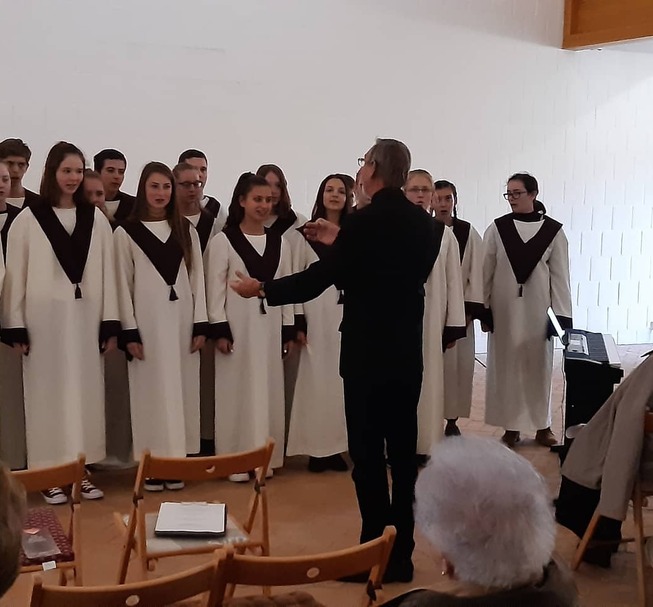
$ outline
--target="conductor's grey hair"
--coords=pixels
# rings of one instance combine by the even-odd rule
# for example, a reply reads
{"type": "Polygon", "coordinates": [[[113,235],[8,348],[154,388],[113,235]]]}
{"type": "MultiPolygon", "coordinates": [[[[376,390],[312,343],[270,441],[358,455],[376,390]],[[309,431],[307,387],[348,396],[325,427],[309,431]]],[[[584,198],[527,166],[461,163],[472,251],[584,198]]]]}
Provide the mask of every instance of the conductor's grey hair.
{"type": "Polygon", "coordinates": [[[411,164],[411,155],[409,150],[403,142],[393,139],[384,139],[378,138],[368,154],[368,159],[374,162],[374,176],[380,179],[386,187],[402,188],[406,183],[411,164]]]}
{"type": "Polygon", "coordinates": [[[511,588],[539,580],[553,553],[555,541],[555,526],[552,505],[547,488],[542,478],[528,461],[494,440],[470,437],[452,437],[446,439],[432,450],[430,462],[420,475],[416,487],[416,523],[431,544],[453,566],[455,577],[461,581],[494,588],[511,588]]]}

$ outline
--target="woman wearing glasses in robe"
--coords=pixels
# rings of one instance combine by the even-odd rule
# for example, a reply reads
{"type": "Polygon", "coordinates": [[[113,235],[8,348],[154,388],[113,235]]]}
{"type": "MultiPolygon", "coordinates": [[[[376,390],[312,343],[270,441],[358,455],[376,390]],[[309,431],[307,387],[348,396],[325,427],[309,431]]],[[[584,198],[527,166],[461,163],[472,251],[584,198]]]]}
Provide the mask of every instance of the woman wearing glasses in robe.
{"type": "Polygon", "coordinates": [[[536,431],[535,440],[546,447],[557,443],[551,429],[550,393],[553,356],[553,331],[547,316],[547,309],[550,305],[565,329],[572,328],[572,317],[567,239],[560,223],[545,215],[543,205],[536,200],[539,190],[537,179],[528,173],[517,173],[509,178],[504,196],[510,205],[512,212],[497,219],[489,226],[484,235],[484,300],[491,313],[482,327],[489,332],[485,419],[488,424],[504,428],[503,442],[513,448],[520,439],[522,431],[536,431]]]}

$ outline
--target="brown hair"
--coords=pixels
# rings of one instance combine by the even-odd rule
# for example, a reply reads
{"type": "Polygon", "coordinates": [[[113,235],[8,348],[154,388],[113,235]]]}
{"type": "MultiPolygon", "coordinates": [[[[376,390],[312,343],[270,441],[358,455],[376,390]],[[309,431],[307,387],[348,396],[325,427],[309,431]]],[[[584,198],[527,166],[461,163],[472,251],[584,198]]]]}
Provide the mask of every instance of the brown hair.
{"type": "Polygon", "coordinates": [[[255,187],[269,186],[266,180],[261,176],[255,175],[248,171],[240,176],[234,189],[228,211],[228,216],[225,225],[226,227],[239,226],[245,215],[244,209],[240,204],[255,187]]]}
{"type": "Polygon", "coordinates": [[[433,185],[433,178],[429,172],[423,169],[415,169],[408,172],[408,175],[406,181],[406,185],[413,177],[424,177],[433,185]]]}
{"type": "Polygon", "coordinates": [[[281,168],[274,164],[265,164],[260,166],[256,172],[256,175],[264,178],[271,172],[278,178],[281,191],[278,204],[273,208],[272,212],[280,218],[285,219],[290,213],[292,207],[287,185],[287,180],[281,168]]]}
{"type": "Polygon", "coordinates": [[[180,174],[184,171],[190,170],[194,171],[199,172],[197,168],[190,164],[186,162],[182,161],[175,165],[172,171],[175,178],[178,179],[180,174]]]}
{"type": "Polygon", "coordinates": [[[0,159],[5,159],[11,156],[13,156],[25,158],[26,162],[29,164],[31,157],[31,150],[21,139],[15,138],[9,138],[0,142],[0,159]]]}
{"type": "Polygon", "coordinates": [[[353,205],[353,200],[352,191],[348,186],[342,174],[330,174],[321,183],[318,189],[315,203],[312,210],[311,221],[314,221],[319,218],[326,218],[326,209],[324,205],[324,193],[328,182],[332,179],[336,179],[342,182],[346,193],[345,205],[340,213],[339,222],[342,223],[344,216],[351,212],[353,205]]]}
{"type": "Polygon", "coordinates": [[[4,464],[0,463],[0,598],[11,587],[18,575],[20,568],[20,554],[23,526],[23,520],[25,512],[25,493],[23,488],[12,476],[4,464]]]}
{"type": "Polygon", "coordinates": [[[96,179],[101,180],[101,178],[100,174],[96,171],[89,168],[88,168],[84,170],[84,180],[89,179],[96,179]]]}
{"type": "Polygon", "coordinates": [[[147,221],[148,215],[148,207],[146,193],[146,182],[152,174],[160,174],[169,180],[171,184],[171,192],[170,201],[166,208],[166,219],[171,228],[172,235],[182,249],[185,263],[189,272],[192,268],[192,243],[190,231],[190,224],[181,214],[176,203],[175,186],[175,179],[173,173],[167,165],[159,162],[149,162],[143,169],[139,180],[135,202],[128,220],[134,222],[147,221]]]}
{"type": "MultiPolygon", "coordinates": [[[[53,207],[57,207],[60,201],[62,192],[57,182],[56,175],[58,169],[67,156],[77,156],[81,160],[83,168],[85,165],[85,159],[81,150],[71,143],[60,141],[51,148],[46,159],[40,186],[40,197],[53,207]]],[[[73,201],[76,205],[81,204],[88,204],[84,196],[83,187],[80,185],[73,195],[73,201]]]]}

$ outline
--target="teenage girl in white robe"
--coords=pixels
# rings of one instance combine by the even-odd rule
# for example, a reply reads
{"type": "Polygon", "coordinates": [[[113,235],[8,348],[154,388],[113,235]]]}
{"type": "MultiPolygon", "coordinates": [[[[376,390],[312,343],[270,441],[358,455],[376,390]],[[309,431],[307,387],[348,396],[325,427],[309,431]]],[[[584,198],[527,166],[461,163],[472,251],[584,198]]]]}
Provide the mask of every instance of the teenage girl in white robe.
{"type": "MultiPolygon", "coordinates": [[[[207,322],[202,257],[198,235],[176,206],[173,174],[166,165],[152,161],[145,166],[141,175],[135,204],[129,219],[115,231],[120,311],[123,330],[122,341],[128,354],[134,453],[137,459],[145,448],[158,456],[182,457],[199,451],[199,351],[204,344],[208,326],[207,322]]],[[[147,479],[146,490],[181,489],[184,483],[169,479],[147,479]]]]}
{"type": "MultiPolygon", "coordinates": [[[[417,451],[420,463],[424,462],[433,445],[441,439],[444,414],[444,351],[454,346],[456,341],[464,337],[466,333],[462,283],[458,245],[452,230],[441,224],[440,251],[425,286],[426,291],[423,336],[423,346],[424,368],[421,393],[418,408],[418,438],[417,451]]],[[[434,189],[432,176],[426,171],[420,169],[409,172],[405,190],[406,195],[409,200],[429,212],[434,189]]]]}
{"type": "Polygon", "coordinates": [[[505,428],[503,441],[512,448],[520,439],[521,431],[536,431],[536,441],[546,447],[557,443],[550,427],[551,421],[550,400],[553,354],[553,332],[548,320],[547,309],[550,305],[565,329],[572,328],[571,298],[567,239],[561,225],[544,214],[543,205],[535,199],[539,191],[537,180],[530,174],[516,174],[509,179],[505,196],[513,212],[494,221],[487,229],[484,236],[484,295],[486,306],[491,309],[491,321],[483,328],[489,331],[485,423],[505,428]]]}
{"type": "MultiPolygon", "coordinates": [[[[273,231],[280,233],[288,241],[293,269],[296,265],[292,259],[293,252],[299,245],[302,237],[295,230],[307,222],[307,218],[293,209],[289,192],[287,180],[284,173],[280,167],[274,164],[263,164],[257,170],[256,175],[264,178],[271,187],[272,195],[272,209],[265,226],[273,231]]],[[[295,347],[284,359],[284,395],[286,422],[286,435],[289,430],[288,426],[291,416],[292,405],[299,364],[299,347],[295,347]]]]}
{"type": "Polygon", "coordinates": [[[445,436],[455,436],[461,434],[456,423],[458,417],[469,417],[471,409],[474,367],[475,361],[475,343],[474,320],[484,318],[483,281],[483,244],[481,236],[471,224],[458,218],[456,211],[457,203],[457,191],[454,184],[445,180],[439,180],[434,183],[435,190],[431,206],[435,218],[451,228],[459,246],[467,330],[466,337],[457,341],[454,347],[447,350],[444,356],[444,414],[446,419],[445,436]]]}
{"type": "MultiPolygon", "coordinates": [[[[226,226],[223,231],[212,239],[206,255],[206,273],[208,312],[212,337],[216,343],[216,405],[215,436],[217,453],[229,453],[259,448],[271,436],[276,442],[270,469],[282,467],[285,424],[282,358],[292,349],[295,332],[293,306],[267,307],[262,300],[243,299],[228,286],[230,282],[236,280],[239,274],[252,276],[263,282],[292,273],[288,246],[279,233],[264,228],[272,207],[271,188],[263,178],[247,173],[240,177],[233,194],[226,226]]],[[[239,482],[249,481],[249,476],[244,473],[230,476],[230,481],[239,482]]]]}
{"type": "MultiPolygon", "coordinates": [[[[295,306],[299,343],[301,347],[297,381],[295,389],[288,435],[287,455],[309,455],[309,471],[322,472],[326,470],[346,471],[348,466],[340,454],[347,450],[347,434],[345,417],[343,384],[339,372],[340,335],[339,328],[342,318],[343,293],[332,285],[317,299],[295,306]]],[[[352,195],[340,175],[329,175],[320,184],[312,214],[312,221],[323,218],[339,226],[352,205],[352,195]]],[[[303,271],[322,256],[328,255],[328,247],[307,240],[299,227],[300,236],[293,251],[293,273],[303,271]]]]}
{"type": "MultiPolygon", "coordinates": [[[[105,410],[102,353],[114,348],[119,328],[111,229],[104,215],[84,199],[81,186],[85,161],[82,152],[72,144],[60,142],[52,148],[47,158],[40,189],[41,200],[20,213],[10,229],[7,247],[7,265],[3,298],[3,339],[24,354],[23,365],[28,467],[37,468],[57,465],[73,460],[83,451],[88,463],[100,462],[105,456],[105,410]]],[[[60,488],[52,488],[43,494],[48,503],[61,503],[66,500],[60,488]]],[[[90,499],[102,496],[101,492],[86,481],[81,494],[90,499]]]]}

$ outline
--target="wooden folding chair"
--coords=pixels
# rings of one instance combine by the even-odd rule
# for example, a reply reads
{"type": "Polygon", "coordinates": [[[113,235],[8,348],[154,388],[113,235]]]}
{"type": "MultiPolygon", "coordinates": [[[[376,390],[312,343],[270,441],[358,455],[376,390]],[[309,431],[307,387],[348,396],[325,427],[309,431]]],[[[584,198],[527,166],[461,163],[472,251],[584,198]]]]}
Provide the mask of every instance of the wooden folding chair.
{"type": "Polygon", "coordinates": [[[59,554],[42,558],[28,559],[21,549],[21,573],[35,572],[55,568],[60,570],[59,581],[64,586],[67,582],[66,571],[72,571],[75,584],[82,585],[82,564],[80,506],[81,484],[85,474],[85,456],[80,454],[77,460],[63,465],[48,468],[20,471],[12,473],[16,480],[20,482],[28,493],[40,492],[53,487],[72,486],[69,500],[70,514],[67,533],[63,528],[55,511],[51,506],[28,509],[24,526],[25,530],[36,529],[47,529],[59,549],[59,554]]]}
{"type": "Polygon", "coordinates": [[[218,571],[216,557],[212,562],[184,572],[154,580],[114,586],[74,587],[43,586],[41,578],[37,576],[33,584],[30,607],[163,607],[201,594],[208,593],[206,600],[201,603],[203,607],[217,607],[218,571]]]}
{"type": "Polygon", "coordinates": [[[208,457],[178,458],[168,458],[154,457],[146,450],[141,458],[134,489],[132,510],[128,518],[116,512],[114,517],[119,528],[124,535],[124,539],[117,582],[123,585],[127,576],[131,552],[135,552],[140,563],[142,579],[147,579],[147,571],[153,571],[156,560],[173,556],[210,553],[225,545],[233,545],[238,553],[243,553],[247,550],[265,555],[269,555],[269,534],[268,507],[265,478],[275,444],[270,438],[264,446],[252,451],[208,457]],[[144,483],[146,478],[172,478],[184,481],[205,481],[225,478],[232,474],[247,472],[256,469],[256,476],[246,518],[243,523],[228,514],[226,537],[211,540],[192,538],[164,538],[155,536],[154,532],[157,516],[156,512],[146,513],[144,501],[144,483]],[[260,509],[261,536],[257,538],[251,536],[260,509]]]}
{"type": "Polygon", "coordinates": [[[396,534],[395,527],[386,527],[382,537],[354,547],[337,551],[307,556],[287,557],[261,557],[236,554],[231,546],[219,551],[218,576],[218,607],[227,606],[230,602],[224,602],[228,585],[277,586],[289,586],[311,584],[338,579],[344,576],[370,571],[363,603],[369,607],[383,602],[381,595],[383,577],[394,542],[396,534]]]}
{"type": "MultiPolygon", "coordinates": [[[[619,543],[628,543],[634,541],[637,564],[637,574],[638,604],[642,607],[646,607],[647,603],[645,577],[646,558],[645,551],[645,539],[643,523],[643,513],[644,499],[649,496],[653,496],[653,485],[650,481],[646,482],[638,470],[631,499],[632,503],[635,534],[635,538],[622,538],[619,543]]],[[[601,516],[597,507],[572,559],[571,567],[574,571],[578,569],[588,548],[592,545],[592,538],[599,522],[601,516]]],[[[653,434],[653,412],[645,412],[643,428],[645,436],[653,434]]]]}

